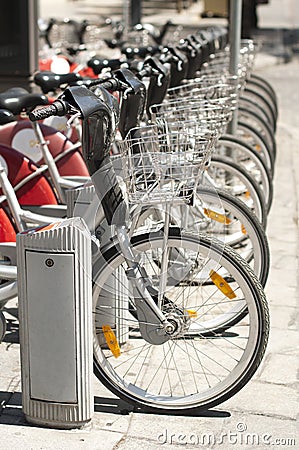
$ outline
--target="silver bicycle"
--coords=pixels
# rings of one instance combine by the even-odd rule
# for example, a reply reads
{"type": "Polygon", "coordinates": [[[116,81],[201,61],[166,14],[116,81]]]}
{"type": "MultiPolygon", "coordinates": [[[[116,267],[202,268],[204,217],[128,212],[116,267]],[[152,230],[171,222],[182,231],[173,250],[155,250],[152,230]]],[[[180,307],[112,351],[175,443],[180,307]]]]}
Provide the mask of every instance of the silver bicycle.
{"type": "MultiPolygon", "coordinates": [[[[129,234],[130,222],[129,211],[117,180],[109,154],[113,131],[110,113],[99,97],[82,87],[66,89],[59,102],[45,109],[45,116],[63,110],[69,113],[80,110],[83,122],[83,150],[99,200],[99,208],[103,210],[107,221],[114,231],[111,239],[94,254],[93,271],[94,346],[95,374],[111,391],[140,407],[158,411],[202,409],[221,403],[242,388],[250,379],[259,365],[266,347],[269,325],[268,309],[262,287],[246,262],[224,244],[203,234],[196,236],[184,232],[167,221],[154,229],[140,230],[130,238],[129,234]],[[245,313],[240,317],[241,310],[245,313]]],[[[122,154],[124,176],[128,201],[164,204],[166,210],[175,202],[187,202],[199,174],[210,155],[208,144],[198,147],[197,135],[184,133],[160,136],[153,127],[144,135],[136,136],[124,143],[122,154]]],[[[39,111],[35,118],[41,118],[43,113],[39,111]]]]}

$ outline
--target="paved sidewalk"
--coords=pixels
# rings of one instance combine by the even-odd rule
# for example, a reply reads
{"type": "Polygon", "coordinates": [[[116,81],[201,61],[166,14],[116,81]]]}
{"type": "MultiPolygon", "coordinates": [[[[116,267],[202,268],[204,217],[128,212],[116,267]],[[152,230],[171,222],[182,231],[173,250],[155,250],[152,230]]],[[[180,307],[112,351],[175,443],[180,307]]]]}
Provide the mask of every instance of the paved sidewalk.
{"type": "MultiPolygon", "coordinates": [[[[0,450],[9,450],[17,448],[21,450],[95,450],[170,449],[183,447],[189,449],[199,448],[225,450],[248,448],[266,449],[271,448],[298,448],[299,441],[297,417],[298,411],[298,340],[299,272],[298,268],[299,240],[299,96],[298,86],[299,58],[295,56],[288,64],[283,64],[281,59],[269,54],[260,54],[257,61],[257,72],[270,82],[277,92],[279,107],[277,142],[278,151],[274,181],[274,201],[268,220],[267,233],[271,251],[271,270],[266,290],[271,316],[271,335],[265,358],[256,375],[238,394],[218,407],[198,416],[173,416],[135,413],[131,407],[115,397],[94,379],[95,411],[92,422],[82,430],[56,430],[32,426],[26,423],[22,412],[21,401],[19,350],[17,335],[17,312],[13,301],[8,305],[10,312],[10,330],[5,341],[0,346],[0,450]]],[[[274,6],[278,6],[277,0],[270,0],[274,6]]]]}

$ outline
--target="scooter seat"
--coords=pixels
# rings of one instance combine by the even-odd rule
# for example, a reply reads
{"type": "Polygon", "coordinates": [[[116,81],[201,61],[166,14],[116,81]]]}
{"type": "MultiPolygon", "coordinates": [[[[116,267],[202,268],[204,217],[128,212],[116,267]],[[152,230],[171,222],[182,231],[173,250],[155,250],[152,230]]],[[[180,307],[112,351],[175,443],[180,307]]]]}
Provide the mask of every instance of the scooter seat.
{"type": "Polygon", "coordinates": [[[16,121],[16,119],[14,115],[9,111],[5,109],[0,109],[0,125],[4,125],[8,123],[16,121]]]}
{"type": "Polygon", "coordinates": [[[68,85],[76,82],[82,79],[82,78],[78,73],[72,72],[65,74],[57,74],[53,72],[49,71],[43,71],[35,74],[34,78],[34,82],[41,88],[43,93],[46,94],[50,92],[55,92],[59,88],[64,85],[68,85]]]}
{"type": "Polygon", "coordinates": [[[15,87],[7,90],[0,94],[0,108],[5,109],[9,111],[14,115],[18,115],[22,112],[31,110],[40,105],[47,105],[49,102],[48,98],[45,95],[36,93],[29,93],[26,89],[15,87]]]}

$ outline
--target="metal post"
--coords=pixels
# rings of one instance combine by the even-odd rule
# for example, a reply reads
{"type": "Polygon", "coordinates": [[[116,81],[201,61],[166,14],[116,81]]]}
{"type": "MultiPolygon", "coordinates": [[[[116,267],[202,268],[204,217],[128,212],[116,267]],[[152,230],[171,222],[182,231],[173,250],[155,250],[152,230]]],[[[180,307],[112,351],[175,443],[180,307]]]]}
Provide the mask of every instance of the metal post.
{"type": "Polygon", "coordinates": [[[0,88],[3,90],[8,88],[18,86],[31,90],[30,76],[38,69],[38,0],[12,0],[11,2],[1,2],[0,29],[0,40],[1,44],[0,59],[0,88]]]}
{"type": "Polygon", "coordinates": [[[141,23],[141,0],[130,0],[130,24],[133,28],[136,25],[141,23]]]}
{"type": "MultiPolygon", "coordinates": [[[[230,59],[229,68],[231,75],[238,75],[238,69],[240,50],[241,33],[242,11],[242,0],[230,0],[229,28],[230,59]]],[[[238,111],[237,108],[234,112],[232,120],[229,126],[229,131],[232,135],[236,133],[238,116],[238,111]]]]}
{"type": "Polygon", "coordinates": [[[127,36],[128,30],[130,26],[130,1],[132,0],[124,0],[123,3],[123,13],[122,18],[124,29],[123,37],[125,41],[127,40],[127,36]]]}

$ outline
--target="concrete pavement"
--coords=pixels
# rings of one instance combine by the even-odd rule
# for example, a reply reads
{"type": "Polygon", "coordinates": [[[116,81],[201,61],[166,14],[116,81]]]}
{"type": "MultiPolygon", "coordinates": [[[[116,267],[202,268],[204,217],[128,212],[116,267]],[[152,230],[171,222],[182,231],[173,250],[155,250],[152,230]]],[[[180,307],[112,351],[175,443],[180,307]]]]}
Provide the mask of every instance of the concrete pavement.
{"type": "MultiPolygon", "coordinates": [[[[276,90],[279,106],[279,116],[277,134],[278,151],[274,181],[274,201],[268,220],[267,233],[271,251],[271,270],[266,290],[271,316],[271,335],[265,358],[256,375],[238,394],[218,407],[198,416],[173,416],[136,413],[131,407],[115,397],[94,379],[95,410],[92,422],[83,429],[66,431],[35,427],[27,424],[22,413],[21,402],[20,369],[16,311],[14,302],[8,305],[7,316],[10,320],[10,330],[5,341],[0,346],[0,450],[10,450],[15,447],[24,450],[69,450],[149,449],[198,448],[232,450],[236,448],[298,448],[299,439],[297,418],[298,410],[298,336],[299,273],[298,266],[299,244],[299,97],[298,84],[299,60],[296,54],[287,65],[278,57],[267,54],[259,54],[255,70],[270,82],[276,90]]],[[[279,26],[294,25],[287,19],[282,22],[280,10],[281,1],[271,0],[260,15],[261,25],[266,22],[268,14],[280,21],[279,26]]],[[[289,17],[293,20],[294,16],[289,11],[289,17]]]]}

